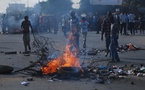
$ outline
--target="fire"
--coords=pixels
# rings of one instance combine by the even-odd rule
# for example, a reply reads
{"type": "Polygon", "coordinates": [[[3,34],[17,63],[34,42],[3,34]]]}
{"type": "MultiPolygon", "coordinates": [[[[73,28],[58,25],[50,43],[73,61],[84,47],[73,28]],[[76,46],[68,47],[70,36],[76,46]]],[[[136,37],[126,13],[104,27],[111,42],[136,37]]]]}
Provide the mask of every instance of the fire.
{"type": "Polygon", "coordinates": [[[55,73],[61,64],[61,59],[59,57],[58,59],[50,61],[51,62],[47,63],[47,65],[42,67],[41,69],[44,75],[45,74],[50,74],[55,73]]]}
{"type": "MultiPolygon", "coordinates": [[[[65,53],[63,53],[63,55],[54,60],[51,61],[47,63],[47,65],[42,67],[41,69],[44,75],[45,74],[52,74],[56,72],[57,72],[58,69],[62,67],[77,67],[81,68],[79,58],[76,57],[77,51],[78,50],[74,50],[72,51],[71,49],[73,46],[74,45],[69,43],[67,46],[66,44],[65,53]]],[[[74,38],[71,33],[68,38],[70,38],[67,40],[72,41],[74,40],[74,38]]]]}

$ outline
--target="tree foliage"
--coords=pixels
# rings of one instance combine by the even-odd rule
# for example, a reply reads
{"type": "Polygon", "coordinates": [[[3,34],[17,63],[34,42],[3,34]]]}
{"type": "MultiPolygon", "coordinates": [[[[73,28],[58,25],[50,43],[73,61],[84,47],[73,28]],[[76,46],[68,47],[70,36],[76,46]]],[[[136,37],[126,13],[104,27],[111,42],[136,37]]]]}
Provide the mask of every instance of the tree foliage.
{"type": "Polygon", "coordinates": [[[123,5],[126,6],[135,7],[133,6],[138,7],[145,7],[145,0],[123,0],[123,5]]]}
{"type": "Polygon", "coordinates": [[[144,9],[143,8],[145,8],[145,0],[123,0],[122,10],[125,11],[131,11],[136,14],[143,14],[144,13],[144,9]],[[142,8],[142,11],[141,9],[142,8]]]}
{"type": "Polygon", "coordinates": [[[47,0],[46,2],[42,2],[40,3],[41,7],[41,10],[45,13],[58,14],[68,12],[71,8],[72,3],[71,2],[70,0],[47,0]]]}
{"type": "MultiPolygon", "coordinates": [[[[79,10],[76,11],[81,12],[96,12],[96,11],[100,13],[104,13],[109,10],[109,11],[113,10],[111,11],[115,11],[116,8],[120,8],[120,9],[128,11],[132,9],[133,10],[134,10],[141,7],[145,7],[145,0],[123,0],[123,4],[121,6],[109,5],[91,5],[89,1],[90,0],[81,0],[80,5],[81,5],[79,10]]],[[[72,8],[72,4],[71,0],[48,0],[44,2],[41,2],[39,3],[41,8],[41,13],[52,14],[61,14],[69,12],[72,8]]]]}

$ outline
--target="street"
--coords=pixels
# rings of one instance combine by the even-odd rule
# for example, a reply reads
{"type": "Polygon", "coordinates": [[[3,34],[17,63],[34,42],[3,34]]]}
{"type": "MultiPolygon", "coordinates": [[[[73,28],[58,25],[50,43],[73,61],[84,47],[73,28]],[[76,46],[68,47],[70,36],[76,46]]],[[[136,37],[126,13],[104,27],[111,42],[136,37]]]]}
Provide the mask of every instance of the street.
{"type": "MultiPolygon", "coordinates": [[[[111,83],[103,84],[96,84],[95,81],[87,79],[75,80],[64,80],[52,81],[48,81],[48,78],[42,77],[33,77],[35,81],[30,81],[28,86],[25,86],[20,83],[23,81],[27,81],[27,78],[31,76],[18,73],[14,73],[12,74],[0,74],[0,90],[144,90],[145,86],[144,85],[145,81],[145,77],[130,76],[125,78],[125,79],[111,81],[111,83]],[[132,85],[131,82],[135,82],[132,85]]],[[[22,53],[6,55],[4,52],[13,52],[11,51],[23,52],[24,50],[22,38],[22,34],[1,34],[0,37],[0,64],[3,65],[7,65],[15,68],[14,69],[14,70],[18,70],[26,67],[30,65],[30,62],[35,62],[39,58],[35,55],[26,56],[22,53]]],[[[145,35],[135,34],[137,35],[130,35],[126,36],[122,35],[119,36],[119,46],[131,43],[136,46],[141,48],[143,50],[137,50],[124,52],[120,52],[119,55],[121,62],[111,64],[114,65],[121,66],[126,64],[129,65],[132,63],[136,66],[141,64],[145,64],[145,39],[145,35]]],[[[105,48],[105,41],[101,41],[101,34],[96,34],[96,32],[92,31],[91,30],[88,34],[87,41],[87,50],[92,50],[90,49],[95,48],[99,50],[104,50],[105,48]]],[[[65,48],[66,43],[66,39],[61,31],[59,31],[58,34],[47,33],[43,33],[39,35],[42,36],[51,38],[55,42],[57,49],[63,52],[65,48]]],[[[93,59],[98,60],[103,60],[110,59],[110,57],[105,57],[105,53],[103,52],[99,52],[98,54],[94,56],[93,59]]],[[[82,56],[81,58],[81,62],[86,59],[86,64],[92,57],[93,56],[85,56],[87,57],[82,56]]],[[[80,35],[80,47],[82,50],[82,38],[80,35]]],[[[31,44],[34,40],[33,35],[31,35],[31,44]]],[[[32,47],[32,52],[36,49],[32,47]]]]}

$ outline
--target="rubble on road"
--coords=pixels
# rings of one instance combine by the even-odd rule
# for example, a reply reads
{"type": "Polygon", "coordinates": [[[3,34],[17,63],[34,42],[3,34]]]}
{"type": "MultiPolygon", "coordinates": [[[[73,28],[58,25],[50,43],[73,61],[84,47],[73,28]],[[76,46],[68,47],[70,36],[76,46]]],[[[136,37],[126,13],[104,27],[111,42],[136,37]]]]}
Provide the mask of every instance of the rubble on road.
{"type": "MultiPolygon", "coordinates": [[[[46,76],[50,77],[49,82],[59,81],[62,79],[71,79],[75,80],[82,79],[86,78],[90,80],[94,80],[96,84],[97,83],[103,84],[107,83],[111,83],[113,79],[114,80],[124,79],[127,77],[133,75],[131,76],[144,77],[145,75],[145,67],[142,63],[140,66],[134,66],[134,64],[129,65],[131,66],[126,65],[122,66],[112,65],[110,61],[111,60],[96,60],[89,62],[88,61],[88,65],[84,67],[59,67],[55,73],[50,74],[50,73],[45,75],[43,74],[42,69],[43,65],[45,68],[49,62],[54,60],[58,58],[60,55],[57,50],[53,47],[55,45],[51,44],[55,42],[51,41],[47,42],[49,39],[47,38],[42,37],[40,38],[35,39],[35,42],[33,43],[36,48],[36,50],[34,53],[39,56],[39,59],[35,62],[31,62],[31,65],[22,69],[12,72],[14,73],[19,73],[26,74],[32,76],[46,76]],[[40,41],[46,41],[46,42],[40,43],[40,41]],[[104,65],[100,63],[104,63],[105,61],[105,65],[104,65]],[[44,38],[44,40],[41,39],[44,38]],[[57,54],[56,52],[57,51],[57,54]],[[54,78],[51,78],[52,77],[54,78]]],[[[99,50],[95,48],[90,49],[92,50],[85,51],[87,50],[82,50],[80,54],[81,55],[91,55],[93,56],[105,51],[106,50],[99,50]]],[[[122,51],[135,50],[141,50],[141,48],[139,48],[136,46],[132,44],[127,44],[125,45],[120,47],[118,51],[122,51]]],[[[3,52],[7,55],[12,54],[16,54],[21,52],[13,51],[15,52],[3,52]]],[[[26,82],[21,82],[21,84],[26,86],[30,83],[26,82]]],[[[30,81],[33,81],[33,78],[29,78],[26,80],[30,81]]],[[[14,69],[10,68],[9,72],[11,72],[14,71],[12,70],[14,69]]],[[[65,62],[61,62],[61,64],[63,63],[65,62]]],[[[30,52],[28,55],[28,57],[30,53],[31,54],[30,52]]],[[[62,61],[64,61],[63,58],[62,61]]],[[[132,85],[134,84],[133,82],[132,85]]]]}

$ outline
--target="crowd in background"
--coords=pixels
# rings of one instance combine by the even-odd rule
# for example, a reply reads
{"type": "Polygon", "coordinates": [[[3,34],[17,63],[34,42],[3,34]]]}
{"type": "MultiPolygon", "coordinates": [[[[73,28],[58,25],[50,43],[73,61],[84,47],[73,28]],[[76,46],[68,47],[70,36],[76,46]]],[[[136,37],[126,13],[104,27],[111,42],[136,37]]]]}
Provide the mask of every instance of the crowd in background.
{"type": "MultiPolygon", "coordinates": [[[[36,32],[45,32],[58,34],[57,33],[58,30],[62,30],[64,33],[65,35],[68,30],[69,30],[68,27],[69,27],[68,23],[69,17],[70,19],[69,13],[67,13],[61,16],[56,15],[52,15],[34,14],[30,15],[30,20],[35,31],[36,32]]],[[[127,13],[123,11],[121,12],[114,12],[113,14],[116,19],[118,22],[119,26],[120,34],[129,35],[134,35],[139,32],[140,34],[144,34],[145,26],[145,15],[136,15],[132,13],[131,12],[127,13]]],[[[17,33],[21,32],[20,27],[20,23],[22,22],[24,15],[12,15],[5,14],[1,15],[1,22],[2,32],[5,33],[17,33]]],[[[107,16],[105,15],[100,15],[96,12],[94,13],[88,12],[90,13],[85,13],[77,14],[76,12],[76,16],[81,20],[82,16],[83,18],[84,16],[89,23],[89,31],[96,31],[97,34],[99,34],[101,30],[101,26],[103,19],[107,16]]]]}
{"type": "MultiPolygon", "coordinates": [[[[73,46],[75,48],[77,53],[76,56],[78,57],[80,51],[79,44],[79,39],[80,33],[82,34],[83,38],[83,47],[85,50],[87,46],[86,42],[87,34],[88,31],[95,31],[96,34],[100,34],[101,32],[101,40],[103,40],[103,34],[105,34],[106,49],[106,53],[105,56],[106,56],[110,53],[112,61],[114,62],[118,62],[121,60],[120,59],[117,52],[119,35],[136,35],[136,33],[145,34],[145,15],[135,15],[135,14],[131,12],[127,13],[123,11],[122,12],[118,11],[111,13],[113,12],[108,12],[104,15],[100,15],[96,12],[94,13],[88,12],[90,13],[83,13],[79,14],[73,11],[69,12],[71,13],[67,13],[63,15],[49,15],[37,14],[33,14],[29,16],[29,19],[33,28],[33,33],[48,33],[57,34],[57,33],[60,29],[64,34],[64,35],[67,39],[68,37],[69,43],[67,43],[72,45],[72,49],[71,47],[70,50],[73,50],[73,46]]],[[[23,15],[10,16],[10,15],[3,14],[1,17],[1,23],[2,31],[4,34],[7,33],[22,33],[22,31],[20,27],[20,25],[23,20],[23,15]]]]}

